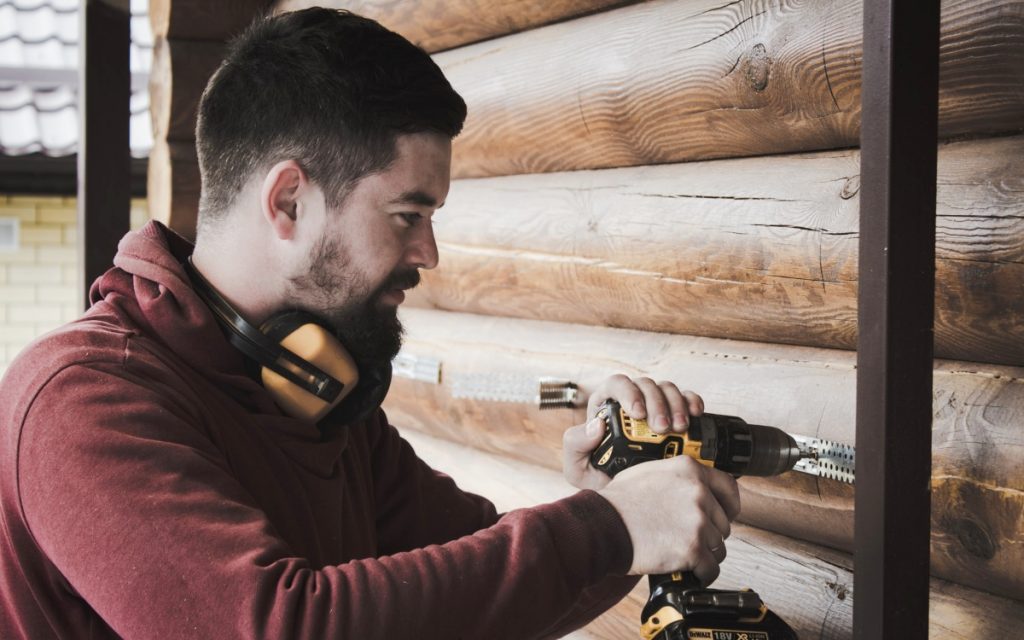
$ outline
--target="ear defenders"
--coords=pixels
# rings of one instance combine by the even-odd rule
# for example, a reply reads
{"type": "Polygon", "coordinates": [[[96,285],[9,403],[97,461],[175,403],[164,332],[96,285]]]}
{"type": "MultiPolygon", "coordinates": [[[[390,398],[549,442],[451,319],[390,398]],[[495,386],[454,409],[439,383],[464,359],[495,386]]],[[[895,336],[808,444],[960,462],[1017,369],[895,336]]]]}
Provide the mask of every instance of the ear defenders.
{"type": "Polygon", "coordinates": [[[333,409],[356,387],[359,377],[358,369],[352,357],[332,333],[312,314],[296,310],[282,312],[272,317],[257,329],[238,314],[231,306],[195,268],[189,258],[183,265],[201,299],[208,305],[217,321],[225,330],[230,343],[261,366],[259,374],[263,385],[286,415],[316,423],[333,409]]]}

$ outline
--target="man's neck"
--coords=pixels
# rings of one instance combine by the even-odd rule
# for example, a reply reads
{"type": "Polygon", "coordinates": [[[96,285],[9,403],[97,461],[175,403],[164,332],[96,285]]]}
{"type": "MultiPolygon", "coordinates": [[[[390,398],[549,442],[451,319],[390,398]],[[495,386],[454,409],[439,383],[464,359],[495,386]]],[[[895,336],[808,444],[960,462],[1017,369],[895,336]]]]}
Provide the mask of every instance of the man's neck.
{"type": "Polygon", "coordinates": [[[264,252],[258,249],[262,245],[255,239],[249,238],[242,228],[235,228],[230,231],[217,232],[212,237],[207,233],[198,240],[192,258],[193,265],[217,291],[246,320],[257,326],[279,309],[280,303],[275,299],[280,275],[274,272],[273,265],[263,258],[264,252]]]}

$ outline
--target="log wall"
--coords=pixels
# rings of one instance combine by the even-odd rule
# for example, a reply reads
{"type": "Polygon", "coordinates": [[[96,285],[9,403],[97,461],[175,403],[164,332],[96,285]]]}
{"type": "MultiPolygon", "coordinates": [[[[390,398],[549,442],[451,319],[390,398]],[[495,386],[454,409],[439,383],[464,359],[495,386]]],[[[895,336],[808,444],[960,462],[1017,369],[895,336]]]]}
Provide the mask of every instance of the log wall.
{"type": "Polygon", "coordinates": [[[386,27],[399,33],[428,52],[434,52],[514,33],[632,3],[637,0],[519,0],[513,3],[502,0],[418,0],[411,9],[409,1],[351,0],[279,0],[275,5],[275,12],[293,11],[315,6],[345,9],[375,20],[386,27]]]}
{"type": "MultiPolygon", "coordinates": [[[[481,37],[494,39],[440,53],[435,58],[470,107],[466,128],[455,144],[453,174],[459,178],[657,164],[711,158],[774,154],[857,146],[859,131],[861,16],[859,3],[831,0],[818,3],[698,0],[664,0],[636,4],[606,0],[559,0],[555,2],[502,3],[486,0],[380,2],[327,2],[357,9],[431,48],[455,47],[481,37]],[[430,43],[430,33],[446,39],[443,44],[430,43]]],[[[1024,128],[1024,0],[944,0],[943,5],[943,41],[940,130],[944,137],[1012,132],[1024,128]]],[[[196,0],[161,0],[150,10],[155,37],[176,40],[169,49],[188,48],[189,41],[222,42],[263,10],[276,12],[311,4],[306,0],[281,0],[268,10],[262,0],[235,0],[213,13],[196,0]]],[[[194,62],[181,70],[196,77],[151,100],[155,113],[175,113],[157,118],[186,123],[175,134],[191,136],[188,117],[167,102],[176,96],[180,105],[196,104],[207,78],[195,70],[214,69],[220,58],[209,50],[178,53],[194,62]]],[[[157,212],[170,210],[168,202],[150,203],[157,212]]],[[[157,44],[156,55],[164,55],[168,49],[157,44]]],[[[183,206],[197,206],[183,195],[183,206]]]]}
{"type": "MultiPolygon", "coordinates": [[[[805,155],[779,156],[597,171],[457,180],[435,223],[442,268],[424,274],[423,284],[411,298],[411,304],[459,311],[735,339],[856,349],[859,206],[859,154],[854,150],[805,155]]],[[[1006,364],[1024,363],[1024,136],[948,144],[939,153],[935,347],[938,357],[1006,364]]]]}
{"type": "MultiPolygon", "coordinates": [[[[402,315],[407,328],[406,353],[441,360],[441,384],[431,384],[397,376],[385,406],[393,423],[553,469],[560,469],[561,435],[566,427],[585,421],[584,409],[539,411],[534,404],[496,401],[489,399],[549,377],[575,381],[585,398],[604,377],[618,372],[673,381],[701,392],[709,412],[740,416],[751,423],[777,426],[789,432],[847,443],[854,443],[856,360],[852,352],[735,341],[409,309],[402,315]]],[[[935,575],[1005,596],[1024,599],[1024,545],[1020,544],[1024,521],[1024,466],[1019,462],[1024,440],[1024,368],[939,361],[934,375],[932,568],[935,575]]],[[[853,487],[793,472],[775,479],[742,478],[743,522],[812,542],[852,551],[853,519],[853,487]]]]}
{"type": "Polygon", "coordinates": [[[220,41],[183,40],[160,38],[154,42],[153,61],[150,79],[151,116],[154,140],[171,142],[194,142],[198,103],[207,82],[219,65],[224,53],[225,43],[220,41]]]}
{"type": "Polygon", "coordinates": [[[155,37],[176,40],[190,40],[224,42],[245,28],[256,15],[268,10],[272,0],[219,0],[213,3],[206,0],[149,0],[149,12],[152,31],[155,37]]]}
{"type": "Polygon", "coordinates": [[[159,203],[150,207],[150,217],[162,222],[186,238],[194,238],[196,225],[201,182],[196,150],[193,142],[178,142],[155,139],[149,158],[150,163],[147,178],[147,195],[150,202],[159,203]]]}
{"type": "Polygon", "coordinates": [[[220,63],[225,43],[244,28],[256,17],[269,9],[270,0],[230,0],[223,2],[207,2],[199,0],[151,0],[149,13],[154,40],[154,57],[150,79],[150,101],[154,146],[150,153],[147,189],[150,215],[185,237],[194,239],[200,191],[198,163],[195,150],[195,128],[198,103],[207,82],[220,63]]]}
{"type": "MultiPolygon", "coordinates": [[[[811,2],[752,0],[661,0],[632,6],[439,54],[436,59],[470,106],[466,129],[455,143],[454,175],[461,177],[501,175],[654,164],[712,158],[759,155],[857,146],[859,135],[862,13],[860,1],[826,0],[811,2]]],[[[1021,130],[1024,123],[1024,2],[1000,0],[943,0],[939,134],[944,137],[1021,130]]]]}

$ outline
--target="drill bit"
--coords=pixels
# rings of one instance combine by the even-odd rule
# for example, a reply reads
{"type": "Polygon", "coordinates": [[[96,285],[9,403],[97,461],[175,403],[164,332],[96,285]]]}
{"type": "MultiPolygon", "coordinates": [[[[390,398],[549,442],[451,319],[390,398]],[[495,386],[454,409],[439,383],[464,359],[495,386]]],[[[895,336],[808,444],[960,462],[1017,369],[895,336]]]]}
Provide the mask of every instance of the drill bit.
{"type": "Polygon", "coordinates": [[[855,484],[855,451],[854,447],[840,443],[816,438],[791,434],[800,451],[801,457],[794,466],[793,470],[820,477],[832,479],[851,484],[855,484]]]}

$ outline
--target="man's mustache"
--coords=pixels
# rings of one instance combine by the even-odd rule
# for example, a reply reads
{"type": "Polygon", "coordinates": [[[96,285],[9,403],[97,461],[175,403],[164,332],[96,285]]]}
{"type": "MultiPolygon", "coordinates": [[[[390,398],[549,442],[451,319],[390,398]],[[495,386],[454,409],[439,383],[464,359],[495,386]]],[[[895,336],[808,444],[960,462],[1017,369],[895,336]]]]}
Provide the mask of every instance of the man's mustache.
{"type": "Polygon", "coordinates": [[[419,284],[421,277],[418,269],[409,269],[411,270],[396,271],[391,274],[378,289],[378,293],[381,294],[387,291],[398,289],[404,290],[414,288],[419,284]]]}

